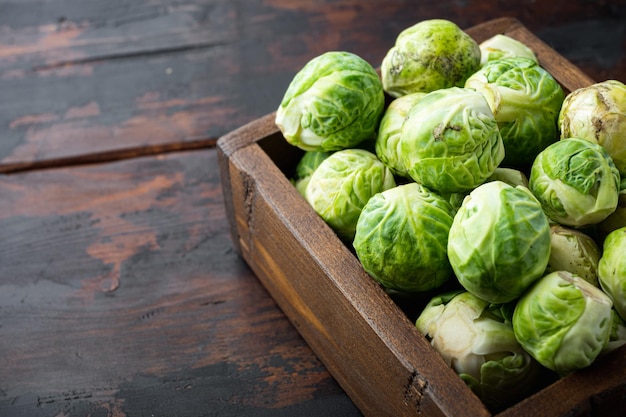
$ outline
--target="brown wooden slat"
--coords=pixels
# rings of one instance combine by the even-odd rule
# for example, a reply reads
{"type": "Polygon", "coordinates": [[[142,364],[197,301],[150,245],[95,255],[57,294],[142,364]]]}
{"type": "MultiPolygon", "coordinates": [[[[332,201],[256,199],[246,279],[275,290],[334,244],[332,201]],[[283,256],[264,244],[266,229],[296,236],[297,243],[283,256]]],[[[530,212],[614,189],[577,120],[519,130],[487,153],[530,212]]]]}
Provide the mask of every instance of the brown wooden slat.
{"type": "Polygon", "coordinates": [[[213,70],[222,74],[212,77],[219,86],[231,77],[228,69],[232,61],[226,57],[217,61],[221,51],[211,49],[203,51],[110,62],[106,61],[93,66],[88,74],[68,76],[37,76],[26,79],[7,79],[0,89],[10,100],[0,102],[0,126],[7,126],[0,133],[0,154],[4,171],[13,170],[51,160],[80,159],[82,155],[114,155],[118,153],[152,153],[160,147],[181,148],[213,145],[217,134],[244,121],[238,114],[236,98],[223,96],[219,89],[204,78],[207,63],[214,59],[220,65],[212,65],[213,70]]]}
{"type": "Polygon", "coordinates": [[[89,2],[71,1],[13,3],[3,7],[3,14],[0,21],[13,29],[4,32],[6,41],[1,42],[0,57],[0,68],[16,77],[27,71],[45,72],[70,65],[94,63],[100,61],[138,57],[183,51],[233,43],[238,39],[234,3],[224,0],[184,1],[89,2]],[[41,10],[35,16],[32,10],[41,10]]]}

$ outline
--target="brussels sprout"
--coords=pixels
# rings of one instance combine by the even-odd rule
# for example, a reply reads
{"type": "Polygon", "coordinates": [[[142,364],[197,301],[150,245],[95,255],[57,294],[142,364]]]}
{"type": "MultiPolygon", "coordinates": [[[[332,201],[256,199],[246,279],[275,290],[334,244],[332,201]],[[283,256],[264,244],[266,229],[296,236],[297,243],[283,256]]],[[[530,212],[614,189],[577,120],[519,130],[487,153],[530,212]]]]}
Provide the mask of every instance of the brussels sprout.
{"type": "Polygon", "coordinates": [[[577,137],[600,144],[605,148],[623,177],[626,177],[626,85],[616,80],[609,80],[573,91],[564,100],[559,116],[559,124],[562,138],[577,137]]]}
{"type": "Polygon", "coordinates": [[[556,222],[567,226],[580,227],[598,223],[603,220],[617,208],[620,179],[620,175],[606,150],[600,145],[578,138],[570,138],[560,140],[549,146],[539,154],[532,165],[528,186],[540,202],[547,215],[556,222]]]}
{"type": "Polygon", "coordinates": [[[331,151],[354,147],[363,141],[374,136],[379,122],[384,110],[384,94],[379,76],[370,64],[358,56],[349,52],[331,51],[323,54],[309,61],[295,76],[288,87],[276,114],[275,122],[288,142],[307,151],[331,151]]]}
{"type": "Polygon", "coordinates": [[[557,224],[550,225],[551,237],[551,244],[550,255],[546,271],[551,272],[564,270],[574,274],[584,279],[595,286],[599,286],[598,279],[598,264],[601,255],[600,249],[595,241],[588,235],[582,231],[561,226],[557,224]]]}
{"type": "Polygon", "coordinates": [[[325,159],[329,156],[332,152],[306,151],[298,163],[292,182],[300,194],[304,197],[305,191],[311,176],[315,170],[321,163],[325,159]]]}
{"type": "Polygon", "coordinates": [[[384,287],[406,293],[414,293],[430,290],[440,286],[452,277],[452,270],[448,262],[446,245],[450,227],[454,214],[454,209],[444,198],[413,182],[395,187],[373,196],[364,207],[358,220],[353,245],[360,261],[366,271],[384,287]]]}
{"type": "Polygon", "coordinates": [[[562,376],[576,370],[589,366],[605,348],[609,340],[612,326],[612,302],[604,292],[583,279],[565,271],[557,271],[548,274],[537,281],[518,301],[513,314],[513,328],[517,339],[525,350],[531,354],[539,363],[562,376]]]}
{"type": "Polygon", "coordinates": [[[416,92],[429,92],[439,89],[453,87],[462,87],[466,79],[480,67],[480,49],[477,43],[454,23],[443,19],[431,19],[422,21],[404,30],[399,34],[393,47],[388,51],[381,64],[382,83],[385,91],[392,97],[397,97],[416,92]]]}
{"type": "Polygon", "coordinates": [[[451,265],[459,282],[467,291],[491,303],[505,303],[516,299],[535,281],[541,277],[547,265],[550,253],[550,230],[548,220],[537,201],[526,187],[513,187],[501,181],[492,181],[475,188],[464,201],[454,218],[448,240],[448,254],[451,265]]]}
{"type": "Polygon", "coordinates": [[[400,144],[400,151],[404,156],[407,171],[412,179],[439,193],[467,192],[484,182],[494,171],[504,156],[504,146],[494,117],[483,95],[470,89],[454,87],[435,91],[427,94],[411,108],[401,129],[400,144]]]}
{"type": "Polygon", "coordinates": [[[416,328],[430,340],[433,347],[488,407],[493,410],[500,410],[524,398],[538,383],[537,379],[540,375],[538,363],[523,349],[515,337],[510,319],[503,314],[501,309],[467,292],[451,292],[433,298],[426,306],[416,321],[416,328]]]}
{"type": "Polygon", "coordinates": [[[513,167],[525,167],[530,165],[538,153],[559,138],[557,119],[564,97],[564,93],[559,83],[535,61],[527,58],[517,57],[490,61],[466,80],[465,87],[475,89],[485,96],[497,122],[505,148],[505,157],[501,164],[513,167]]]}
{"type": "Polygon", "coordinates": [[[613,302],[616,310],[623,319],[626,320],[626,226],[611,232],[604,241],[603,246],[603,252],[598,264],[598,274],[600,286],[613,302]]]}
{"type": "Polygon", "coordinates": [[[611,330],[608,343],[607,344],[601,353],[605,354],[609,353],[618,348],[626,344],[626,321],[622,319],[615,309],[612,309],[612,315],[611,330]]]}
{"type": "Polygon", "coordinates": [[[522,186],[528,188],[528,179],[525,173],[517,169],[501,167],[497,167],[487,181],[494,181],[498,180],[506,183],[513,186],[522,186]]]}
{"type": "Polygon", "coordinates": [[[454,209],[456,214],[456,212],[461,206],[463,202],[468,193],[443,193],[445,194],[441,194],[451,205],[454,209]]]}
{"type": "Polygon", "coordinates": [[[504,58],[520,57],[524,57],[532,60],[538,62],[535,54],[528,46],[521,42],[508,36],[501,34],[497,34],[479,44],[479,47],[481,51],[481,65],[485,65],[487,62],[504,58]]]}
{"type": "Polygon", "coordinates": [[[305,198],[316,212],[320,215],[343,240],[351,242],[354,236],[358,219],[362,209],[372,196],[396,185],[392,172],[371,152],[360,149],[346,149],[335,152],[323,160],[311,176],[305,191],[305,198]]]}
{"type": "Polygon", "coordinates": [[[413,105],[427,94],[419,92],[410,94],[394,99],[387,108],[381,120],[375,146],[375,152],[379,159],[384,163],[397,175],[405,177],[409,176],[406,170],[406,164],[402,159],[402,154],[399,148],[401,128],[406,118],[409,111],[413,105]]]}

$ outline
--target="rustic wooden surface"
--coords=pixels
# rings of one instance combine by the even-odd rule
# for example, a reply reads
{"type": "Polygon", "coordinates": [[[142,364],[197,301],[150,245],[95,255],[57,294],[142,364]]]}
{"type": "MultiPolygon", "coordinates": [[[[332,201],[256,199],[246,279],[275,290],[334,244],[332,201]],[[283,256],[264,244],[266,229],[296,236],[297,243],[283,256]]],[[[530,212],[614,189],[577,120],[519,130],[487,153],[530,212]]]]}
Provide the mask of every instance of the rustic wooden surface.
{"type": "Polygon", "coordinates": [[[465,28],[501,16],[513,16],[592,78],[626,80],[626,1],[557,0],[552,2],[402,1],[171,0],[0,0],[0,335],[0,416],[357,416],[361,414],[302,339],[233,248],[227,224],[214,146],[218,137],[275,109],[293,74],[311,57],[331,49],[351,50],[377,66],[401,29],[426,18],[449,18],[465,28]]]}

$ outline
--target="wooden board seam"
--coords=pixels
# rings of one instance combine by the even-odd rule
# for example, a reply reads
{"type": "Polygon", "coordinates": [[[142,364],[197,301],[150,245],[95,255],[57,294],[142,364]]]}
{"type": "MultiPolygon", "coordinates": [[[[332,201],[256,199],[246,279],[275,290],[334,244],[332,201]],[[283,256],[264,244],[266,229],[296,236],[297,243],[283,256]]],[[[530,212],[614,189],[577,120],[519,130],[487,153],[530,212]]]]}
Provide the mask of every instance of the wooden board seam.
{"type": "Polygon", "coordinates": [[[213,138],[207,138],[184,142],[180,142],[140,147],[136,147],[89,154],[44,160],[24,162],[8,163],[0,164],[0,174],[13,174],[28,171],[43,170],[94,164],[99,163],[107,163],[136,158],[179,152],[204,149],[211,149],[216,147],[217,139],[213,138]]]}

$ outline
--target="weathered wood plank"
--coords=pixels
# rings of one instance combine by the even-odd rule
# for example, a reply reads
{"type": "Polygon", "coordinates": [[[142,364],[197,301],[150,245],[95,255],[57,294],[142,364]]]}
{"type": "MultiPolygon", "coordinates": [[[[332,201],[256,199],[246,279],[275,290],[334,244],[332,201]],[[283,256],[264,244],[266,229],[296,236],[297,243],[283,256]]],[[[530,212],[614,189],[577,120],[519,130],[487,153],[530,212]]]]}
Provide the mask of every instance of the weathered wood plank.
{"type": "Polygon", "coordinates": [[[216,165],[215,149],[129,160],[117,163],[39,171],[0,177],[0,358],[0,416],[106,415],[115,417],[145,415],[198,416],[219,412],[223,416],[318,415],[319,410],[340,411],[345,415],[361,415],[294,329],[235,251],[230,240],[216,165]]]}
{"type": "Polygon", "coordinates": [[[157,1],[115,2],[66,0],[51,2],[25,2],[0,4],[2,8],[3,46],[0,52],[0,57],[5,58],[0,67],[15,77],[28,70],[43,72],[74,64],[84,64],[112,59],[120,59],[146,56],[157,53],[175,52],[232,43],[238,39],[234,3],[224,0],[184,1],[161,0],[157,1]]]}
{"type": "Polygon", "coordinates": [[[283,0],[234,2],[224,0],[94,1],[67,0],[18,2],[1,0],[0,11],[0,172],[90,160],[106,160],[173,149],[213,146],[218,137],[275,109],[294,73],[313,56],[332,49],[352,50],[377,66],[399,32],[422,19],[444,17],[466,28],[499,16],[517,17],[544,41],[571,60],[593,79],[626,79],[626,21],[623,1],[596,4],[581,0],[548,2],[527,1],[497,4],[475,1],[406,2],[399,0],[365,3],[353,0],[287,2],[283,0]]]}

